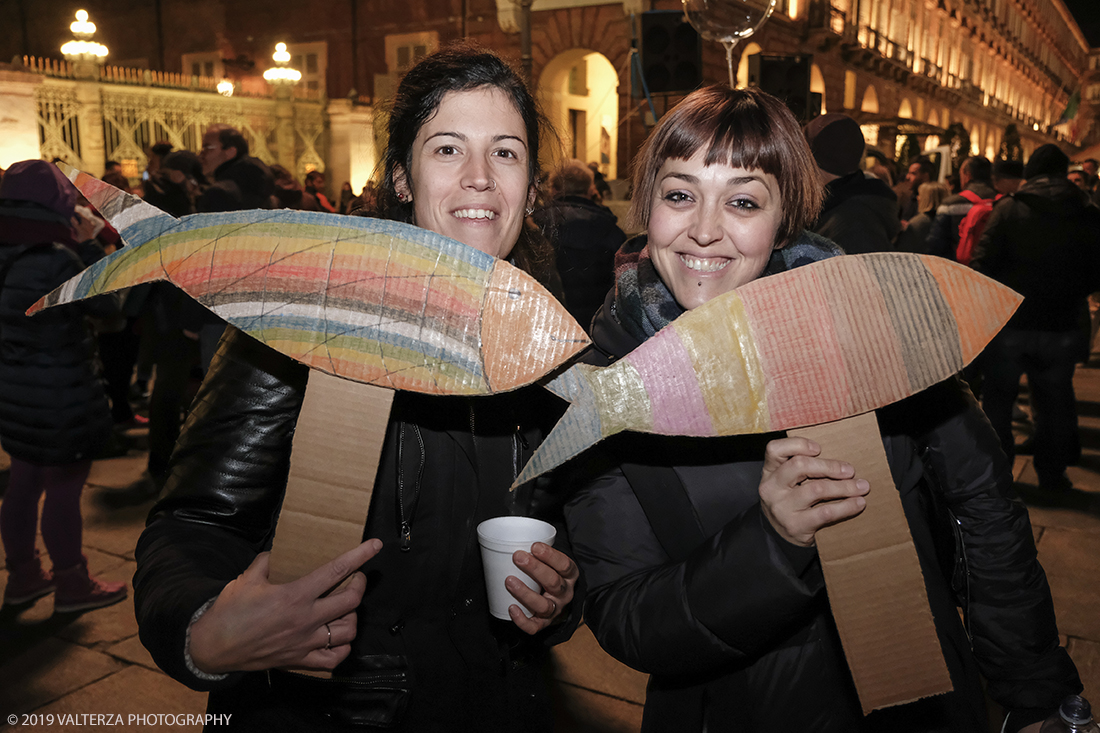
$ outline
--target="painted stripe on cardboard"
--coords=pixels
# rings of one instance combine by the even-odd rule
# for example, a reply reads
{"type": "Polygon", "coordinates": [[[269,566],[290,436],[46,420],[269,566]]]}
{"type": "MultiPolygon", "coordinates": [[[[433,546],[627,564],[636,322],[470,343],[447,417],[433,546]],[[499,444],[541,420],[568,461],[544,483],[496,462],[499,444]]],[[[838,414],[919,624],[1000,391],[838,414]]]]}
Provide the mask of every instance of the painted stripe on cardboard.
{"type": "Polygon", "coordinates": [[[669,326],[650,338],[645,353],[633,352],[625,358],[638,372],[649,398],[653,432],[666,434],[704,436],[713,435],[714,428],[705,399],[693,370],[693,361],[675,329],[669,326]]]}
{"type": "Polygon", "coordinates": [[[713,425],[714,434],[721,435],[767,431],[770,425],[765,373],[759,358],[755,341],[741,296],[735,292],[725,294],[715,307],[702,311],[709,303],[697,309],[704,317],[673,325],[691,359],[703,399],[713,425]]]}
{"type": "Polygon", "coordinates": [[[819,268],[798,268],[775,278],[762,278],[741,289],[746,316],[765,378],[768,415],[767,424],[755,431],[775,430],[830,421],[845,411],[849,402],[850,381],[837,340],[832,313],[818,278],[819,268]],[[791,293],[796,293],[800,303],[791,303],[791,293]]]}
{"type": "Polygon", "coordinates": [[[907,293],[904,299],[895,297],[885,301],[901,346],[911,386],[910,393],[921,391],[964,367],[959,340],[958,324],[936,280],[918,256],[900,257],[880,254],[867,256],[863,261],[886,292],[907,293]]]}
{"type": "Polygon", "coordinates": [[[846,260],[846,267],[825,268],[821,275],[822,288],[834,323],[836,338],[851,388],[844,414],[858,414],[903,398],[911,393],[909,374],[902,347],[898,342],[897,329],[877,278],[866,266],[866,259],[846,260]]]}

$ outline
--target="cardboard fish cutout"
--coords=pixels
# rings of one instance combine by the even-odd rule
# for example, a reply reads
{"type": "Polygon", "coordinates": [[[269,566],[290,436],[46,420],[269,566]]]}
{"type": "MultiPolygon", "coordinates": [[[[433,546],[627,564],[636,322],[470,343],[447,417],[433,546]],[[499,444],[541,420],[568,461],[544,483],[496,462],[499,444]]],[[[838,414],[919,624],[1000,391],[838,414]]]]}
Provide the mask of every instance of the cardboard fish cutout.
{"type": "Polygon", "coordinates": [[[197,214],[176,219],[133,196],[71,168],[66,173],[129,243],[37,302],[27,313],[158,279],[171,282],[230,323],[273,348],[313,368],[343,378],[389,388],[440,394],[490,394],[512,390],[537,380],[588,346],[588,337],[557,300],[528,274],[507,263],[447,237],[405,223],[323,213],[282,210],[197,214]]]}
{"type": "Polygon", "coordinates": [[[575,365],[546,386],[572,404],[516,480],[516,486],[555,468],[604,438],[624,430],[684,436],[716,436],[769,432],[825,423],[865,413],[906,398],[957,373],[976,356],[1015,311],[1022,298],[1013,291],[965,267],[937,257],[892,253],[837,257],[751,282],[686,313],[609,368],[575,365]]]}

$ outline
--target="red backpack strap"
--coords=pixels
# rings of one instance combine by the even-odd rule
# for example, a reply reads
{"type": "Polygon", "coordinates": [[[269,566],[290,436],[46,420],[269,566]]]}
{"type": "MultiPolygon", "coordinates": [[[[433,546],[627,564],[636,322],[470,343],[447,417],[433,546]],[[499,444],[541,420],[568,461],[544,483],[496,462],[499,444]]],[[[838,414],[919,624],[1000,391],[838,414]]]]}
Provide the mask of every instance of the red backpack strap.
{"type": "Polygon", "coordinates": [[[959,195],[965,198],[973,204],[976,204],[984,200],[980,195],[972,191],[968,190],[962,190],[959,195]]]}

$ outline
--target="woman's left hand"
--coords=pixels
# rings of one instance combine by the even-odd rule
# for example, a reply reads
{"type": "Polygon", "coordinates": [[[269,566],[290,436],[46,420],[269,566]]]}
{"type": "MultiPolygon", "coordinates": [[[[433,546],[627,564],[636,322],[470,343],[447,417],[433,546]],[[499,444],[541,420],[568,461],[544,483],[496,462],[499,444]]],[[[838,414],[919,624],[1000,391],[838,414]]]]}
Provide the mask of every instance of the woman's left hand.
{"type": "Polygon", "coordinates": [[[534,543],[531,553],[520,551],[513,552],[513,562],[524,572],[537,581],[544,591],[540,594],[532,590],[514,576],[506,578],[506,586],[510,593],[534,615],[530,619],[518,605],[509,606],[509,613],[513,621],[521,630],[532,635],[546,628],[559,616],[565,613],[566,608],[573,598],[574,587],[579,577],[579,569],[572,559],[544,543],[534,543]]]}

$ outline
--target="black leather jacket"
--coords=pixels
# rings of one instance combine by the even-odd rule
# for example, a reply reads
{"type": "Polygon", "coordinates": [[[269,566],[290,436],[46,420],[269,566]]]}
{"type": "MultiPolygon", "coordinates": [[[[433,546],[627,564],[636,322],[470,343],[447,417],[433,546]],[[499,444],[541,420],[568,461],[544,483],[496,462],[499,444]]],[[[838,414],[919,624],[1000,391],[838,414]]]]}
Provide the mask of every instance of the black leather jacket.
{"type": "MultiPolygon", "coordinates": [[[[1014,712],[1011,730],[1043,718],[1081,685],[1074,665],[1059,643],[1049,588],[1037,556],[1026,509],[1012,493],[1009,466],[991,429],[970,393],[953,380],[879,412],[886,453],[914,539],[937,629],[956,692],[862,717],[827,602],[817,551],[781,540],[761,511],[758,494],[765,443],[778,435],[699,439],[626,434],[605,441],[586,484],[565,509],[573,548],[590,586],[584,618],[605,650],[628,665],[651,674],[642,731],[778,731],[832,733],[859,731],[950,731],[964,733],[988,730],[979,670],[993,699],[1014,712]],[[955,563],[956,539],[949,510],[957,520],[960,564],[955,563]],[[955,604],[963,606],[967,627],[961,625],[955,604]]],[[[610,299],[594,322],[593,339],[606,353],[622,357],[637,345],[609,314],[610,299]]]]}
{"type": "Polygon", "coordinates": [[[556,418],[554,400],[540,388],[475,399],[396,394],[365,535],[383,539],[383,551],[364,567],[369,585],[357,615],[359,628],[350,657],[338,668],[336,683],[299,683],[280,674],[233,674],[221,681],[199,680],[184,664],[185,631],[195,611],[245,569],[258,552],[268,548],[287,477],[289,450],[307,376],[306,368],[230,328],[193,408],[176,450],[166,498],[155,507],[138,545],[135,601],[141,638],[160,667],[193,689],[211,689],[210,710],[234,713],[233,721],[269,730],[318,730],[338,724],[384,725],[392,730],[549,730],[551,721],[540,666],[548,645],[568,638],[579,618],[580,596],[571,621],[533,637],[489,616],[475,528],[480,520],[509,513],[537,514],[552,520],[557,499],[544,484],[507,491],[514,475],[537,446],[547,421],[556,418]],[[399,550],[399,485],[404,487],[407,505],[417,489],[409,550],[399,550]]]}

